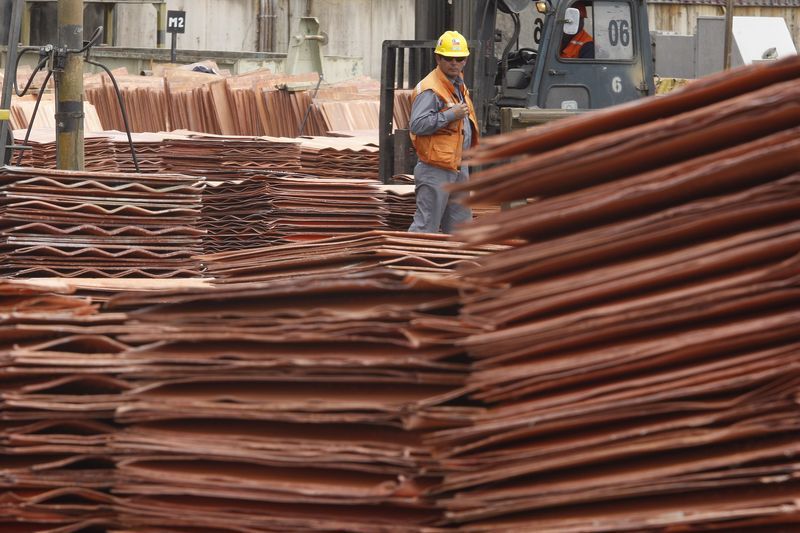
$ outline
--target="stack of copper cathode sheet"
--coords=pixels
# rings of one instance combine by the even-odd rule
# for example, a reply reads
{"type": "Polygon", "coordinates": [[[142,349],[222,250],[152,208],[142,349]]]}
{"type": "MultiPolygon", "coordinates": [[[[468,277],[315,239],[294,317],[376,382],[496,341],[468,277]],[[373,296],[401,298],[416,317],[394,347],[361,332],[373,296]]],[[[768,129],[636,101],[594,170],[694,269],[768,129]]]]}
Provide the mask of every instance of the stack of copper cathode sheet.
{"type": "Polygon", "coordinates": [[[373,181],[360,179],[323,178],[291,173],[272,172],[259,175],[258,179],[264,179],[273,210],[272,220],[274,235],[286,242],[312,240],[344,234],[386,228],[385,218],[388,211],[384,204],[384,192],[373,181]]]}
{"type": "Polygon", "coordinates": [[[472,399],[487,406],[468,426],[436,432],[427,439],[446,472],[444,482],[433,490],[451,522],[468,531],[517,531],[558,532],[726,529],[785,532],[800,527],[798,468],[800,424],[797,401],[800,390],[800,306],[800,58],[714,75],[670,94],[488,141],[472,157],[473,163],[493,164],[467,186],[476,201],[526,201],[524,206],[479,220],[456,235],[469,243],[492,243],[514,236],[527,243],[483,259],[481,266],[462,273],[468,279],[501,288],[465,297],[462,319],[485,330],[461,341],[474,361],[467,388],[472,399]]]}
{"type": "Polygon", "coordinates": [[[386,205],[389,212],[387,216],[387,223],[390,229],[401,231],[407,231],[413,221],[416,208],[416,202],[414,184],[384,184],[379,186],[386,194],[386,205]]]}
{"type": "Polygon", "coordinates": [[[272,234],[272,212],[271,199],[267,192],[264,180],[246,178],[220,182],[208,182],[203,194],[203,202],[201,226],[206,232],[203,241],[203,249],[206,254],[264,246],[278,242],[279,238],[272,234]]]}
{"type": "Polygon", "coordinates": [[[150,175],[49,170],[17,167],[6,167],[0,171],[0,259],[0,271],[8,276],[109,277],[170,277],[199,275],[198,265],[192,256],[201,252],[202,231],[198,226],[201,208],[202,181],[192,177],[166,174],[150,175]]]}
{"type": "MultiPolygon", "coordinates": [[[[35,129],[30,132],[18,129],[14,131],[15,144],[25,148],[18,148],[12,152],[11,164],[40,168],[57,169],[56,135],[55,130],[35,129]]],[[[114,148],[108,135],[104,133],[92,133],[86,132],[84,136],[84,160],[85,168],[92,171],[117,171],[118,167],[114,155],[114,148]]]]}
{"type": "MultiPolygon", "coordinates": [[[[163,76],[152,76],[130,75],[122,69],[116,69],[114,73],[115,80],[125,107],[128,126],[132,132],[150,132],[169,131],[170,127],[169,121],[170,107],[163,76]]],[[[106,130],[125,130],[126,124],[114,85],[108,75],[103,73],[85,75],[83,84],[86,101],[94,104],[99,119],[106,130]]]]}
{"type": "Polygon", "coordinates": [[[455,339],[465,334],[457,318],[458,284],[419,276],[412,278],[387,271],[371,272],[278,282],[230,285],[217,289],[184,289],[154,293],[130,293],[112,298],[102,311],[86,300],[31,290],[21,294],[19,281],[0,286],[0,312],[4,342],[0,364],[0,440],[0,485],[4,490],[0,520],[3,531],[83,531],[83,527],[140,532],[205,528],[210,531],[375,530],[415,531],[441,521],[441,509],[424,493],[441,479],[439,469],[422,441],[423,432],[464,422],[475,409],[457,402],[469,367],[455,339]]]}
{"type": "Polygon", "coordinates": [[[369,273],[230,285],[214,290],[185,290],[154,294],[125,294],[109,300],[109,310],[126,312],[130,316],[119,342],[132,347],[120,353],[128,365],[123,378],[133,386],[125,392],[126,403],[116,410],[115,421],[123,426],[110,444],[118,461],[114,489],[120,522],[135,531],[149,531],[148,527],[203,527],[209,530],[288,531],[296,530],[413,531],[442,519],[440,511],[425,492],[439,480],[438,469],[420,438],[425,429],[442,428],[464,419],[474,410],[451,402],[462,386],[468,368],[454,339],[464,333],[457,320],[457,287],[451,282],[407,277],[375,269],[369,273]]]}
{"type": "Polygon", "coordinates": [[[125,347],[113,338],[124,317],[118,314],[102,313],[89,300],[72,297],[65,281],[46,289],[28,281],[0,281],[0,471],[0,530],[9,532],[78,531],[91,524],[105,524],[113,514],[111,490],[114,483],[115,465],[110,444],[117,427],[113,421],[115,409],[125,403],[124,395],[129,385],[112,375],[121,364],[116,355],[125,347]]]}
{"type": "Polygon", "coordinates": [[[165,170],[189,175],[203,176],[217,181],[240,178],[243,172],[265,170],[289,170],[296,171],[300,169],[300,148],[297,140],[285,138],[235,136],[226,136],[186,132],[168,135],[162,147],[162,158],[165,170]]]}
{"type": "Polygon", "coordinates": [[[156,133],[132,133],[130,142],[125,132],[109,131],[104,133],[109,136],[114,148],[113,152],[117,167],[120,172],[137,172],[137,164],[139,173],[158,173],[164,170],[162,146],[164,142],[164,135],[156,133]],[[130,146],[132,141],[134,151],[133,153],[130,146]],[[134,162],[134,153],[136,157],[136,162],[134,162]]]}
{"type": "Polygon", "coordinates": [[[338,177],[351,179],[360,178],[377,180],[379,176],[379,150],[375,141],[370,137],[315,137],[301,139],[301,163],[304,173],[321,177],[338,177]]]}
{"type": "Polygon", "coordinates": [[[262,281],[370,271],[380,267],[400,273],[420,273],[454,277],[458,268],[477,264],[477,258],[509,248],[502,245],[484,245],[470,246],[456,242],[441,234],[415,234],[404,232],[372,231],[328,238],[311,242],[262,247],[200,256],[199,260],[206,266],[208,274],[214,278],[216,283],[226,283],[248,281],[262,281]]]}
{"type": "Polygon", "coordinates": [[[306,241],[386,228],[389,210],[385,204],[385,194],[376,181],[359,179],[325,178],[303,174],[279,172],[244,173],[239,180],[209,181],[203,196],[202,226],[207,232],[203,247],[206,253],[211,254],[300,241],[306,241]]]}

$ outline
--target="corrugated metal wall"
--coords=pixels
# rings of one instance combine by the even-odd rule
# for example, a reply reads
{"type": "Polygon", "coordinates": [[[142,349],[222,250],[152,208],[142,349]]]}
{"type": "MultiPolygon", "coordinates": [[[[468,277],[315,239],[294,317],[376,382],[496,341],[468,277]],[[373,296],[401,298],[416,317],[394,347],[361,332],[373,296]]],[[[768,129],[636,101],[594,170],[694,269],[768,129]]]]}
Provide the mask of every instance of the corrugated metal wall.
{"type": "MultiPolygon", "coordinates": [[[[414,0],[274,0],[274,32],[275,52],[287,53],[290,35],[295,31],[299,17],[312,16],[319,20],[321,30],[328,34],[330,42],[322,48],[325,56],[364,57],[364,74],[376,78],[380,77],[380,58],[382,41],[386,39],[412,39],[414,34],[414,0]]],[[[177,37],[177,47],[181,49],[234,51],[257,51],[257,21],[260,0],[168,0],[168,9],[187,11],[187,32],[177,37]]],[[[152,47],[156,41],[156,10],[150,5],[139,6],[119,4],[117,20],[117,45],[127,47],[152,47]]]]}
{"type": "MultiPolygon", "coordinates": [[[[701,16],[724,16],[724,0],[687,0],[683,1],[673,0],[649,1],[648,10],[651,30],[668,31],[686,35],[696,34],[696,19],[701,16]]],[[[800,48],[800,1],[794,0],[762,0],[758,1],[746,1],[734,6],[734,16],[784,17],[796,47],[800,48]]]]}

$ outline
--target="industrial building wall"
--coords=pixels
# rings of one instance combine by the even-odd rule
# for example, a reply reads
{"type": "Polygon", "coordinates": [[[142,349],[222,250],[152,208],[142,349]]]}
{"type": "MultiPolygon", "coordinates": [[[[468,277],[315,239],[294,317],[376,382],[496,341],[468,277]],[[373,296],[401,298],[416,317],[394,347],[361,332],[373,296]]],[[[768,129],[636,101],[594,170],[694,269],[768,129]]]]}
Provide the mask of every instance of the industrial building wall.
{"type": "MultiPolygon", "coordinates": [[[[712,5],[708,3],[694,2],[690,0],[659,0],[655,1],[651,0],[648,5],[649,26],[652,31],[672,32],[684,35],[692,35],[696,33],[697,21],[698,17],[717,16],[725,16],[724,7],[720,5],[712,5]]],[[[764,0],[764,4],[773,4],[771,5],[753,6],[735,5],[733,12],[735,16],[783,17],[786,22],[796,47],[800,50],[800,2],[794,2],[798,5],[791,6],[789,0],[764,0]]]]}
{"type": "MultiPolygon", "coordinates": [[[[167,10],[180,10],[186,12],[186,26],[185,33],[177,35],[177,48],[185,50],[256,51],[257,2],[250,0],[167,0],[167,10]]],[[[115,45],[122,47],[154,47],[156,42],[157,22],[157,13],[154,5],[118,4],[116,8],[116,34],[115,45]]],[[[167,45],[169,45],[171,36],[167,35],[167,45]]]]}
{"type": "MultiPolygon", "coordinates": [[[[356,61],[337,61],[338,74],[364,74],[377,79],[380,75],[381,43],[387,39],[414,39],[415,0],[167,0],[167,9],[187,11],[187,32],[177,36],[177,45],[180,50],[222,51],[234,54],[238,52],[269,51],[285,54],[300,17],[313,16],[319,20],[321,30],[328,34],[330,42],[322,48],[324,56],[333,59],[355,57],[356,61]]],[[[724,0],[649,0],[650,29],[685,35],[696,34],[697,17],[724,15],[724,0]]],[[[116,4],[115,45],[124,48],[152,48],[156,47],[157,11],[153,4],[144,0],[139,4],[116,4]]],[[[784,17],[796,47],[800,49],[800,0],[735,0],[737,4],[734,14],[738,16],[784,17]]],[[[47,4],[35,3],[34,22],[39,22],[31,31],[32,37],[40,39],[34,44],[53,41],[54,35],[47,35],[48,26],[40,20],[47,9],[48,17],[54,23],[56,1],[47,4]]],[[[519,40],[522,46],[531,46],[533,35],[533,11],[530,7],[522,15],[522,30],[519,40]]],[[[0,0],[0,34],[7,29],[11,0],[0,0]]],[[[497,20],[504,37],[500,50],[513,28],[502,14],[497,20]]],[[[103,5],[87,3],[87,12],[103,5]]],[[[167,35],[167,47],[171,39],[167,35]]]]}
{"type": "MultiPolygon", "coordinates": [[[[177,49],[228,51],[258,51],[259,34],[258,19],[259,12],[273,15],[264,17],[265,31],[273,33],[274,48],[259,50],[287,53],[291,35],[295,32],[299,17],[310,16],[318,19],[321,31],[327,33],[330,41],[322,48],[323,56],[363,58],[364,72],[354,73],[379,78],[382,41],[388,39],[412,39],[414,35],[414,0],[168,0],[167,9],[187,11],[186,32],[177,36],[177,49]]],[[[130,5],[118,4],[116,44],[123,47],[154,47],[156,40],[156,9],[151,5],[130,5]]],[[[169,46],[171,36],[166,37],[169,46]]]]}

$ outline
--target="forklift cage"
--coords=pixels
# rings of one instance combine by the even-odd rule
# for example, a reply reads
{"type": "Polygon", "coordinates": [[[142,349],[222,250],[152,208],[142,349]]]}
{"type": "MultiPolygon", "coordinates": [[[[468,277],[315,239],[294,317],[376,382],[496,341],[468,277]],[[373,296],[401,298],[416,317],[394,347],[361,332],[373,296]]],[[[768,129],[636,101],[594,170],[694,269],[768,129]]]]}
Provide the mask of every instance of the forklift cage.
{"type": "MultiPolygon", "coordinates": [[[[425,41],[413,40],[385,40],[382,46],[380,105],[379,116],[379,138],[380,160],[379,176],[383,183],[390,183],[397,167],[401,168],[408,159],[403,156],[412,150],[407,129],[394,129],[395,90],[412,90],[436,65],[433,52],[437,44],[436,40],[425,41]]],[[[480,67],[480,41],[467,41],[471,51],[470,57],[477,60],[468,61],[464,71],[465,81],[474,97],[473,82],[480,67]]]]}

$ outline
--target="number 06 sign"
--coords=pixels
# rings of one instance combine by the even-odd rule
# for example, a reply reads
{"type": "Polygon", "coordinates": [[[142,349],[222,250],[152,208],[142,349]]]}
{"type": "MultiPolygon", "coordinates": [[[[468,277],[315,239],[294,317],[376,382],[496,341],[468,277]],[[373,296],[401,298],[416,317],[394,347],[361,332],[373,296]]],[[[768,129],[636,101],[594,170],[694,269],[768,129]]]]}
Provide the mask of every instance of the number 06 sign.
{"type": "Polygon", "coordinates": [[[631,18],[630,4],[623,2],[596,1],[594,5],[595,54],[597,59],[625,60],[633,58],[633,32],[631,18]]]}

